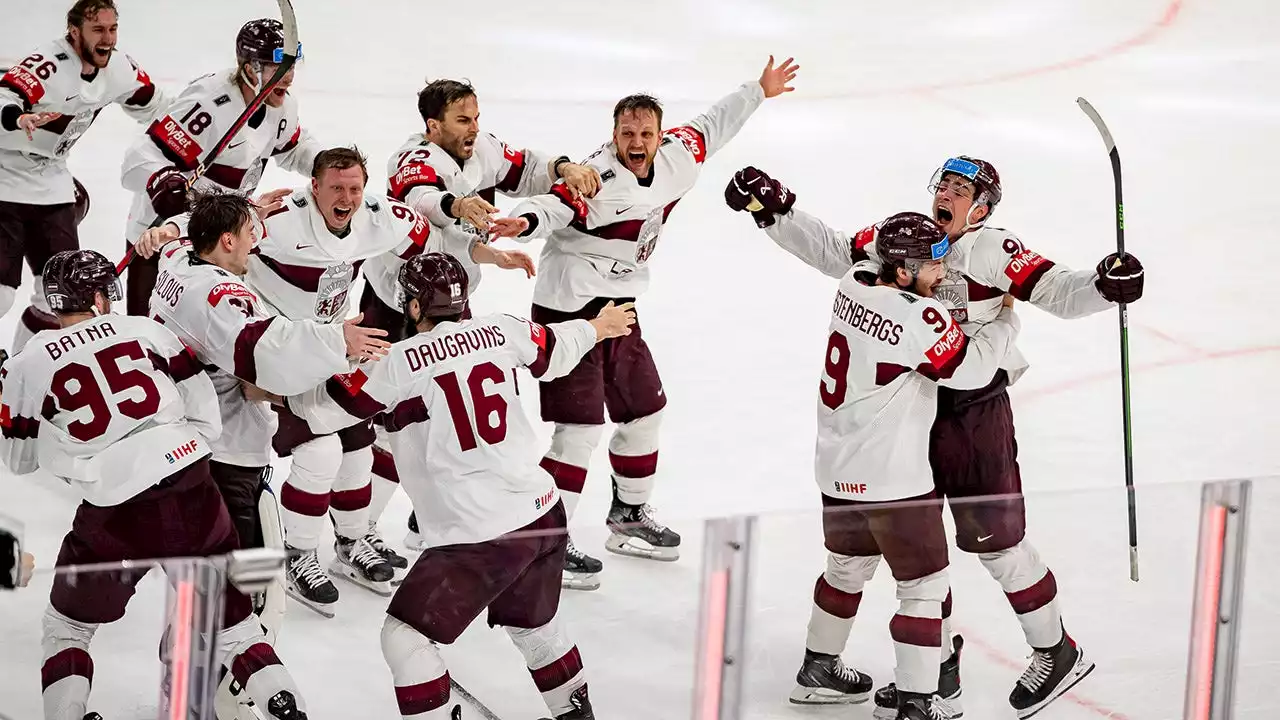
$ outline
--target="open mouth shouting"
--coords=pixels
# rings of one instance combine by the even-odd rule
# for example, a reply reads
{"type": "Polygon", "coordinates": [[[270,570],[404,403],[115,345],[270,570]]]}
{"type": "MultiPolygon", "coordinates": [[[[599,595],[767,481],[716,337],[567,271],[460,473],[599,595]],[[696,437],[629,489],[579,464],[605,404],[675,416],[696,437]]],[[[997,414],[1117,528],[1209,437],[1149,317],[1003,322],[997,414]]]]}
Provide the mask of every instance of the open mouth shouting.
{"type": "Polygon", "coordinates": [[[350,207],[340,206],[335,206],[333,210],[334,219],[343,225],[349,221],[354,209],[350,207]]]}
{"type": "Polygon", "coordinates": [[[945,229],[948,228],[953,218],[953,214],[950,208],[937,203],[934,210],[934,218],[937,222],[939,226],[945,229]]]}

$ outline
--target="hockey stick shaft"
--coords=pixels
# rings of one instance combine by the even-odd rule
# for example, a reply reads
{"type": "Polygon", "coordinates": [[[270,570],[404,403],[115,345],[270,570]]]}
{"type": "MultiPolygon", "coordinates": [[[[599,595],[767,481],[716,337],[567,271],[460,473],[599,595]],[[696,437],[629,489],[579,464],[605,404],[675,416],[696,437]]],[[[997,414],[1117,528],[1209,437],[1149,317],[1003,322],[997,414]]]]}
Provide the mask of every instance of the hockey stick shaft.
{"type": "MultiPolygon", "coordinates": [[[[1139,580],[1136,501],[1134,482],[1129,353],[1128,342],[1128,316],[1126,303],[1118,303],[1120,339],[1121,381],[1125,479],[1127,498],[1130,568],[1131,581],[1139,580]]],[[[1100,115],[1087,100],[1081,97],[1076,102],[1095,125],[1101,135],[1108,152],[1113,175],[1115,198],[1115,222],[1118,254],[1121,258],[1125,256],[1124,219],[1121,163],[1113,137],[1100,115]]]]}
{"type": "Polygon", "coordinates": [[[470,704],[480,715],[485,720],[501,720],[498,716],[490,710],[473,695],[455,680],[451,676],[450,681],[450,687],[453,692],[460,696],[470,704]]]}
{"type": "MultiPolygon", "coordinates": [[[[280,9],[284,35],[283,57],[274,74],[260,87],[259,91],[233,123],[226,133],[218,140],[194,169],[186,184],[188,192],[233,140],[236,135],[260,108],[270,94],[294,66],[299,51],[297,25],[291,0],[277,0],[280,9]]],[[[131,245],[125,256],[117,265],[117,274],[123,273],[135,256],[134,250],[131,245]]],[[[159,227],[167,218],[158,217],[151,223],[150,228],[159,227]]]]}

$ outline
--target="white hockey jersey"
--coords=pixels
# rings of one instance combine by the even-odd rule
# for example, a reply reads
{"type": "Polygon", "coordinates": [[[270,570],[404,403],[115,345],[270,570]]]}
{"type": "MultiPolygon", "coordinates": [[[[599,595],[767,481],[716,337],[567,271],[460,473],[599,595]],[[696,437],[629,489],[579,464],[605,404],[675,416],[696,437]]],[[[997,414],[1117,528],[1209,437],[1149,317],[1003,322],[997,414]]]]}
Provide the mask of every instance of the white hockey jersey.
{"type": "Polygon", "coordinates": [[[81,58],[65,39],[60,38],[42,46],[7,71],[0,80],[0,117],[11,120],[0,127],[0,200],[17,203],[42,205],[74,202],[73,179],[65,161],[69,152],[106,106],[116,103],[139,124],[150,121],[170,100],[153,83],[145,71],[123,52],[113,54],[107,65],[89,77],[83,76],[81,58]],[[33,112],[58,112],[62,116],[34,131],[34,140],[28,140],[25,132],[16,125],[17,116],[33,112]]]}
{"type": "Polygon", "coordinates": [[[271,439],[277,427],[277,415],[266,402],[248,402],[241,391],[240,379],[274,393],[288,396],[322,384],[328,377],[349,371],[342,326],[266,316],[256,295],[237,276],[196,256],[185,239],[165,245],[159,257],[159,274],[149,303],[152,317],[178,336],[208,370],[218,396],[223,432],[212,444],[213,460],[246,468],[270,465],[271,439]]]}
{"type": "MultiPolygon", "coordinates": [[[[316,206],[309,188],[301,188],[285,199],[282,207],[269,214],[265,221],[266,234],[251,255],[246,280],[266,305],[270,314],[278,314],[294,320],[308,319],[324,323],[343,322],[351,304],[350,289],[365,262],[387,254],[367,270],[366,279],[381,297],[396,298],[398,270],[403,261],[425,250],[432,233],[428,222],[418,213],[402,203],[381,196],[367,195],[352,215],[347,235],[340,237],[333,235],[316,206]]],[[[399,302],[388,302],[390,307],[399,307],[399,302]]]]}
{"type": "Polygon", "coordinates": [[[512,211],[512,216],[530,215],[531,227],[525,237],[549,237],[541,253],[533,303],[560,311],[577,311],[594,298],[635,298],[646,290],[650,273],[647,264],[653,254],[666,221],[674,206],[694,186],[703,162],[733,138],[765,98],[759,82],[749,82],[688,124],[664,131],[649,179],[639,179],[617,159],[617,149],[612,142],[599,149],[585,162],[599,171],[603,185],[594,198],[574,198],[562,181],[554,184],[550,193],[525,200],[512,211]]]}
{"type": "Polygon", "coordinates": [[[63,329],[40,331],[0,370],[2,449],[4,464],[17,475],[43,469],[74,487],[90,505],[117,505],[210,454],[209,443],[220,435],[221,425],[214,388],[199,362],[174,334],[148,318],[107,314],[63,329]]]}
{"type": "MultiPolygon", "coordinates": [[[[131,240],[140,236],[156,218],[146,187],[151,176],[164,168],[175,167],[189,174],[232,126],[248,105],[234,78],[235,70],[229,69],[194,80],[127,150],[122,165],[122,186],[135,194],[130,211],[126,238],[131,240]]],[[[213,186],[249,195],[254,193],[270,158],[283,168],[309,177],[315,156],[324,148],[299,123],[296,100],[287,94],[284,104],[277,108],[263,104],[240,130],[197,183],[196,188],[213,186]]]]}
{"type": "MultiPolygon", "coordinates": [[[[943,284],[935,290],[935,298],[944,305],[966,333],[972,334],[999,315],[1005,292],[1059,317],[1068,319],[1081,317],[1115,307],[1097,291],[1095,271],[1072,271],[1027,248],[1013,233],[1003,229],[985,226],[953,241],[946,259],[949,274],[943,284]]],[[[874,245],[876,226],[867,227],[851,236],[828,226],[816,217],[795,208],[789,214],[780,217],[766,232],[779,245],[813,267],[832,277],[842,277],[857,261],[866,260],[878,267],[879,262],[874,245]]],[[[1029,367],[1026,360],[1015,347],[1002,366],[1008,373],[1011,384],[1029,367]]]]}
{"type": "Polygon", "coordinates": [[[864,261],[843,276],[835,298],[819,393],[815,476],[821,492],[831,497],[862,501],[882,501],[916,497],[934,489],[929,457],[929,438],[937,407],[937,384],[959,389],[978,389],[990,383],[1012,346],[1020,325],[1015,314],[1007,308],[968,338],[939,301],[875,283],[875,266],[864,261]]]}
{"type": "MultiPolygon", "coordinates": [[[[475,242],[488,242],[488,235],[468,223],[450,217],[441,209],[446,197],[460,198],[477,195],[493,204],[497,192],[512,197],[526,197],[549,192],[553,180],[548,166],[552,158],[529,149],[515,150],[488,132],[477,135],[472,157],[460,165],[454,157],[419,133],[412,134],[389,160],[387,165],[389,197],[404,202],[420,212],[436,227],[443,229],[442,244],[448,253],[458,258],[468,273],[470,287],[473,293],[481,278],[480,266],[472,260],[470,249],[475,242]]],[[[384,304],[390,300],[379,295],[384,304]]]]}
{"type": "Polygon", "coordinates": [[[531,523],[554,506],[559,497],[553,478],[538,465],[543,448],[522,407],[515,368],[527,367],[534,377],[545,381],[566,375],[596,343],[595,329],[584,319],[544,326],[507,315],[489,315],[457,323],[443,322],[430,331],[397,342],[385,358],[286,401],[291,411],[307,420],[314,433],[330,433],[382,412],[403,487],[412,501],[424,539],[429,547],[487,541],[531,523]]]}

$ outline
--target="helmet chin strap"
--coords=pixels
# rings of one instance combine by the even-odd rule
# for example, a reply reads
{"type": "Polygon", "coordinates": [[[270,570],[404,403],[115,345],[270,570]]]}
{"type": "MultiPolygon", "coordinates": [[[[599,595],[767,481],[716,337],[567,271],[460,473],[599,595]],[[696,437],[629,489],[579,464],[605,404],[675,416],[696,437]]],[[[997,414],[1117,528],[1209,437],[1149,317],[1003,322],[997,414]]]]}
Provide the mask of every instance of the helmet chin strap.
{"type": "Polygon", "coordinates": [[[260,92],[262,73],[262,66],[259,60],[253,60],[248,63],[241,63],[240,76],[244,83],[252,90],[255,95],[260,92]],[[257,78],[256,82],[250,80],[245,70],[245,65],[250,65],[257,78]]]}
{"type": "Polygon", "coordinates": [[[966,222],[957,235],[958,237],[972,230],[981,229],[989,219],[993,210],[983,197],[979,197],[971,206],[967,213],[965,218],[966,222]],[[980,207],[988,207],[988,212],[981,220],[975,223],[973,220],[973,213],[980,207]]]}

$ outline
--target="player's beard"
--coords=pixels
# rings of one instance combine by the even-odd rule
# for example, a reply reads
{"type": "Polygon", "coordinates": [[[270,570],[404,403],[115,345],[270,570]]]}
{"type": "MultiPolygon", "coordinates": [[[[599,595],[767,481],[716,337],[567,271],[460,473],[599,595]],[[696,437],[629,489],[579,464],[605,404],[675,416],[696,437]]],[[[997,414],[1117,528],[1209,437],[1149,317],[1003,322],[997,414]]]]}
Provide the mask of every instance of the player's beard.
{"type": "Polygon", "coordinates": [[[96,68],[105,68],[109,63],[111,55],[115,50],[115,46],[103,46],[103,51],[99,53],[98,48],[88,45],[83,35],[78,41],[77,52],[84,61],[92,65],[96,68]]]}

